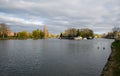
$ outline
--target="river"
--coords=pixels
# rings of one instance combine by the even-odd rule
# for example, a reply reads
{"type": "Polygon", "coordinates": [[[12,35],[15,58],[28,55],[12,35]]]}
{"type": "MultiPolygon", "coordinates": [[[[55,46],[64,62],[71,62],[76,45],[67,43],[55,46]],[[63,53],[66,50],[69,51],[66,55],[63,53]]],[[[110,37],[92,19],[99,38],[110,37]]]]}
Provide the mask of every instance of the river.
{"type": "Polygon", "coordinates": [[[39,40],[0,40],[0,76],[100,76],[101,73],[103,68],[107,61],[107,59],[109,56],[111,52],[111,48],[110,47],[113,40],[107,39],[102,39],[84,40],[79,41],[75,40],[66,40],[52,39],[48,39],[44,40],[43,39],[39,40]]]}

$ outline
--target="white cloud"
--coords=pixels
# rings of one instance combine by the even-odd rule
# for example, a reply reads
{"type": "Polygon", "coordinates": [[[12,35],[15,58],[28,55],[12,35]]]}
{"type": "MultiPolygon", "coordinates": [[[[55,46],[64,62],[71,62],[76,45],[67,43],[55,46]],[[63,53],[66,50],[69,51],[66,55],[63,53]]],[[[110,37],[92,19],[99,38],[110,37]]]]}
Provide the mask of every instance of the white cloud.
{"type": "Polygon", "coordinates": [[[13,23],[14,26],[14,23],[17,24],[21,25],[19,24],[24,25],[30,25],[28,26],[32,25],[36,25],[34,26],[38,25],[39,26],[44,24],[40,21],[34,20],[30,19],[32,20],[27,20],[20,18],[13,17],[4,15],[3,14],[1,15],[0,13],[0,19],[4,21],[6,21],[6,23],[13,23]]]}
{"type": "Polygon", "coordinates": [[[0,3],[0,12],[5,14],[4,17],[1,13],[0,16],[0,22],[12,23],[13,25],[15,24],[20,25],[18,24],[27,25],[39,25],[44,24],[41,22],[44,22],[49,27],[49,31],[51,31],[55,30],[55,34],[56,33],[62,32],[60,30],[56,30],[57,28],[55,27],[58,27],[63,30],[67,28],[73,27],[80,28],[86,27],[91,28],[92,28],[96,33],[99,26],[99,28],[98,33],[100,29],[102,32],[106,32],[111,29],[113,25],[118,24],[116,25],[120,25],[120,9],[120,1],[118,0],[75,0],[71,1],[67,0],[1,0],[0,3]],[[101,28],[107,27],[107,30],[103,29],[101,28]]]}

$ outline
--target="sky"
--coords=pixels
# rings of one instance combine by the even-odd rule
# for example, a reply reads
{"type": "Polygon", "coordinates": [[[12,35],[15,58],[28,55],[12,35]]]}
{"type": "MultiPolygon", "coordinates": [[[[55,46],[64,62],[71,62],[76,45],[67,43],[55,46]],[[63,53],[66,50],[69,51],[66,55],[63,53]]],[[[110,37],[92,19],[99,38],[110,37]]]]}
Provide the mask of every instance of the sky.
{"type": "Polygon", "coordinates": [[[17,32],[24,30],[31,32],[32,30],[37,29],[43,29],[43,27],[45,24],[47,28],[50,33],[58,34],[66,29],[71,28],[76,28],[80,29],[84,28],[88,28],[92,29],[95,33],[103,33],[112,31],[111,29],[115,26],[120,26],[120,0],[0,0],[0,23],[5,23],[9,26],[12,31],[17,32]]]}

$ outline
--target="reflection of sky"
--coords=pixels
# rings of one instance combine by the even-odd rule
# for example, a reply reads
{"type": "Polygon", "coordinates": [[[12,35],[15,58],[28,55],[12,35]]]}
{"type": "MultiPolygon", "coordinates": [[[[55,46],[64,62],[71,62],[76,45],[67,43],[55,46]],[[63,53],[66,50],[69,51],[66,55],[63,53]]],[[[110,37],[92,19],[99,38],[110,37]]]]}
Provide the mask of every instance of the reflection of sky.
{"type": "Polygon", "coordinates": [[[93,29],[96,33],[101,33],[111,31],[111,27],[112,29],[114,25],[120,25],[120,1],[118,0],[76,0],[72,1],[66,0],[49,0],[51,1],[46,0],[42,1],[44,0],[0,0],[0,23],[3,22],[8,24],[13,31],[19,31],[24,30],[31,31],[34,29],[40,28],[41,30],[41,25],[43,28],[43,24],[46,24],[48,28],[49,32],[54,33],[58,33],[64,31],[65,29],[73,27],[78,28],[89,28],[93,29]],[[27,28],[22,27],[20,26],[24,26],[27,28]]]}
{"type": "Polygon", "coordinates": [[[17,76],[21,75],[28,76],[34,75],[39,76],[69,76],[81,76],[79,75],[86,76],[99,76],[109,56],[110,50],[110,45],[112,41],[113,40],[108,39],[104,39],[88,40],[77,41],[73,40],[66,40],[52,39],[50,40],[10,40],[0,41],[0,48],[2,52],[2,49],[4,53],[3,55],[0,51],[0,76],[6,75],[7,76],[11,75],[12,76],[17,76]],[[97,48],[101,43],[104,47],[105,45],[105,50],[102,49],[102,45],[99,50],[97,48]],[[5,48],[1,48],[1,47],[3,47],[5,48]]]}

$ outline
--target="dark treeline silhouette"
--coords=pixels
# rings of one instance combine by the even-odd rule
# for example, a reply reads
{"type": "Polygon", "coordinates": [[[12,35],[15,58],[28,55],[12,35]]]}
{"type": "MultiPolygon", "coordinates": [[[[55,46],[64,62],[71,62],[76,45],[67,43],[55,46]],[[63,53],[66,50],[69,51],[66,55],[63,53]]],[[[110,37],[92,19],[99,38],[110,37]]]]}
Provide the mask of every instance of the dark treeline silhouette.
{"type": "Polygon", "coordinates": [[[87,28],[81,29],[70,28],[64,31],[64,32],[60,34],[60,38],[63,39],[74,39],[75,37],[79,37],[79,36],[83,38],[87,38],[87,39],[95,37],[94,36],[94,32],[90,29],[87,28]]]}

